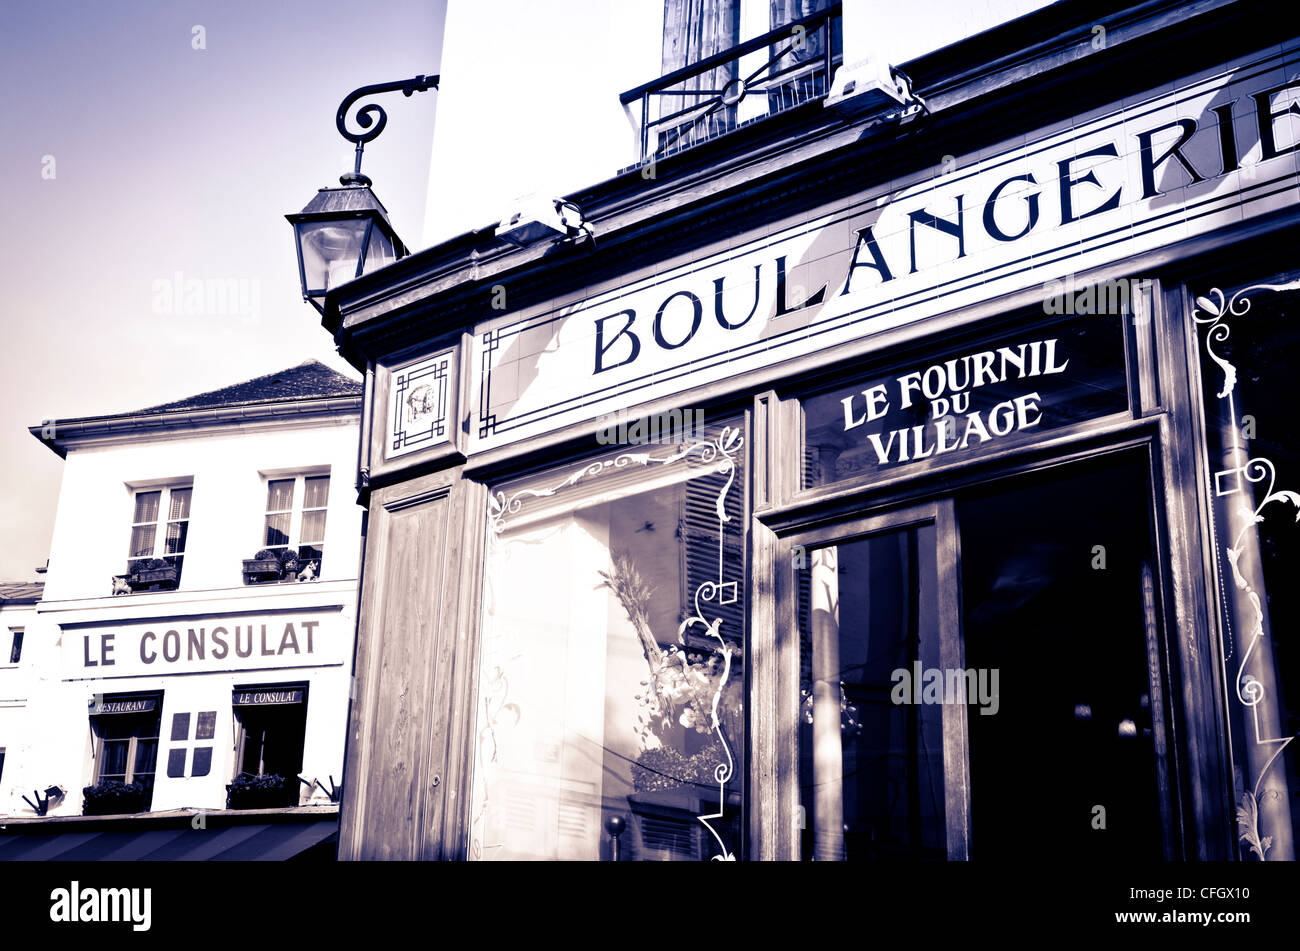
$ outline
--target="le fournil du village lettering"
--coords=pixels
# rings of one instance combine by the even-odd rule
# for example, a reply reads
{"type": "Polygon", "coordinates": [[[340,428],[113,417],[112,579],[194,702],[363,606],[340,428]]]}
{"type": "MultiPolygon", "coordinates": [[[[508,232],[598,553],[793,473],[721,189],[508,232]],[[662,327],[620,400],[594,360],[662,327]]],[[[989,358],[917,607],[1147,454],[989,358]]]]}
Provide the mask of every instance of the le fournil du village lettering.
{"type": "MultiPolygon", "coordinates": [[[[899,409],[908,409],[919,397],[930,401],[930,423],[895,429],[886,434],[872,433],[866,434],[880,465],[918,460],[979,444],[1038,425],[1042,418],[1039,392],[1030,392],[993,405],[987,412],[970,411],[971,390],[989,384],[1062,373],[1068,368],[1069,359],[1058,362],[1057,339],[1053,338],[969,354],[899,376],[895,381],[899,409]],[[949,414],[965,414],[964,422],[949,414]]],[[[841,399],[845,433],[883,417],[893,409],[889,384],[882,383],[841,399]]]]}
{"type": "MultiPolygon", "coordinates": [[[[670,291],[657,309],[647,331],[636,310],[628,307],[595,320],[594,375],[631,364],[639,357],[647,337],[663,351],[676,350],[686,345],[702,326],[705,308],[700,295],[687,288],[670,291]],[[665,328],[665,314],[673,327],[665,328]]],[[[1137,133],[1142,201],[1160,196],[1156,172],[1176,162],[1193,184],[1230,173],[1241,166],[1231,111],[1236,99],[1213,107],[1217,127],[1219,169],[1196,168],[1183,151],[1199,127],[1195,118],[1180,118],[1137,133]],[[1161,151],[1154,142],[1158,135],[1177,132],[1177,139],[1161,151]]],[[[1032,172],[1008,176],[983,197],[982,229],[996,242],[1017,242],[1034,232],[1042,217],[1040,183],[1032,172]],[[998,211],[999,202],[1024,201],[1025,224],[1011,233],[1003,229],[998,211]]],[[[1062,227],[1119,208],[1124,186],[1107,195],[1096,194],[1104,187],[1093,171],[1080,171],[1075,166],[1089,159],[1120,159],[1117,143],[1109,142],[1091,150],[1057,160],[1056,202],[1062,227]]],[[[1300,105],[1294,102],[1274,112],[1272,100],[1275,95],[1300,87],[1294,81],[1252,94],[1260,145],[1260,163],[1300,149],[1300,142],[1279,150],[1274,126],[1284,117],[1300,116],[1300,105]]],[[[895,280],[895,268],[904,262],[887,260],[870,225],[856,231],[856,240],[838,296],[849,295],[860,270],[873,271],[879,286],[895,280]]],[[[907,234],[910,246],[910,273],[917,273],[916,229],[928,227],[954,240],[958,259],[965,257],[967,195],[955,195],[956,219],[945,219],[922,208],[908,212],[907,234]]],[[[758,311],[763,265],[754,267],[753,304],[743,318],[737,308],[730,316],[724,306],[724,277],[715,278],[711,292],[714,318],[724,330],[736,330],[748,324],[758,311]]],[[[776,301],[774,319],[825,302],[829,284],[793,302],[788,299],[785,256],[775,258],[776,301]]]]}

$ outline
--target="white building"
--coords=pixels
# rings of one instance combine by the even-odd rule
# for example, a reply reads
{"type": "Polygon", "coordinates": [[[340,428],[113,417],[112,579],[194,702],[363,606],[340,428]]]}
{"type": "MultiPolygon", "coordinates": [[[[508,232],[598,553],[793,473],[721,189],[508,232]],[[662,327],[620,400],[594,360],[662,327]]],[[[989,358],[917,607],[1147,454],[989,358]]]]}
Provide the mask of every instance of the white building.
{"type": "Polygon", "coordinates": [[[8,780],[14,773],[11,756],[17,753],[6,745],[12,743],[22,722],[28,695],[31,665],[23,661],[27,632],[36,616],[35,605],[41,597],[43,585],[39,583],[0,583],[0,814],[4,814],[4,805],[15,792],[8,780]],[[7,768],[5,759],[10,759],[11,765],[7,768]]]}
{"type": "Polygon", "coordinates": [[[353,497],[361,386],[312,360],[291,369],[169,404],[126,414],[55,421],[31,431],[66,460],[42,601],[28,608],[20,665],[0,671],[0,747],[6,750],[0,785],[0,858],[10,858],[50,831],[84,831],[82,815],[145,814],[193,827],[244,823],[253,808],[262,822],[316,817],[319,836],[302,831],[304,847],[331,835],[341,781],[351,677],[362,514],[353,497]]]}

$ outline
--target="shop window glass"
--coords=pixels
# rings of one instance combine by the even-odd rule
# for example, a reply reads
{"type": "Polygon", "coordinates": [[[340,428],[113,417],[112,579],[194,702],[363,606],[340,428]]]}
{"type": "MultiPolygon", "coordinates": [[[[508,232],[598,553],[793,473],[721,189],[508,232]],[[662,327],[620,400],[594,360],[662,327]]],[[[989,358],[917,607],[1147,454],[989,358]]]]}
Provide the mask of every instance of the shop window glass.
{"type": "Polygon", "coordinates": [[[711,427],[679,443],[641,446],[495,488],[490,501],[469,853],[473,859],[612,859],[635,860],[698,860],[739,855],[744,723],[743,705],[745,448],[738,421],[711,427]]]}
{"type": "Polygon", "coordinates": [[[1293,635],[1300,625],[1300,590],[1294,580],[1300,572],[1300,439],[1295,423],[1295,368],[1300,365],[1300,272],[1289,272],[1247,284],[1193,286],[1203,388],[1216,565],[1219,573],[1223,668],[1230,715],[1239,848],[1244,859],[1293,860],[1300,827],[1300,776],[1294,739],[1300,731],[1300,646],[1293,635]]]}

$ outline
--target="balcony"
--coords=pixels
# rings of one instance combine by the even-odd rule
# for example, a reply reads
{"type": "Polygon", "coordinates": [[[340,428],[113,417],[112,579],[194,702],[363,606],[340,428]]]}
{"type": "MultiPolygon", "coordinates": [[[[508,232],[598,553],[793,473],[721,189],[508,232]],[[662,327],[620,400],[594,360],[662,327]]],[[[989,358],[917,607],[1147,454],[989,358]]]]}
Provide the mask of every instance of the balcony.
{"type": "Polygon", "coordinates": [[[661,158],[802,105],[825,98],[830,89],[833,72],[842,59],[841,4],[836,4],[677,70],[622,94],[619,98],[633,123],[640,122],[640,164],[661,158]]]}

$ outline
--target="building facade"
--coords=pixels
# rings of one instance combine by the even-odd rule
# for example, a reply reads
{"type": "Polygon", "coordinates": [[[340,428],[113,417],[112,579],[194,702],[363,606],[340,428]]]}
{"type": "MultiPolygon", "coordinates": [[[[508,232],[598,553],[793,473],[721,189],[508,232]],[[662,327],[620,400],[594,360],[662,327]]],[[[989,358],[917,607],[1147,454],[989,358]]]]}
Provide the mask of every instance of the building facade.
{"type": "Polygon", "coordinates": [[[29,612],[20,667],[24,693],[21,717],[4,719],[5,771],[0,789],[0,858],[256,858],[332,852],[349,700],[361,518],[353,497],[361,386],[314,361],[297,367],[188,399],[128,414],[52,421],[31,431],[66,460],[43,595],[29,612]]]}
{"type": "Polygon", "coordinates": [[[1056,4],[891,69],[863,56],[861,6],[804,4],[762,36],[727,46],[735,4],[707,3],[704,22],[666,16],[665,76],[623,96],[641,131],[641,160],[609,180],[565,199],[584,225],[541,237],[473,231],[331,291],[323,323],[364,378],[360,471],[368,522],[339,852],[341,858],[1011,860],[1032,841],[1065,858],[1292,860],[1299,807],[1296,600],[1285,580],[1296,559],[1300,472],[1286,379],[1298,342],[1290,315],[1300,298],[1300,28],[1265,3],[1113,3],[1056,4]]]}

